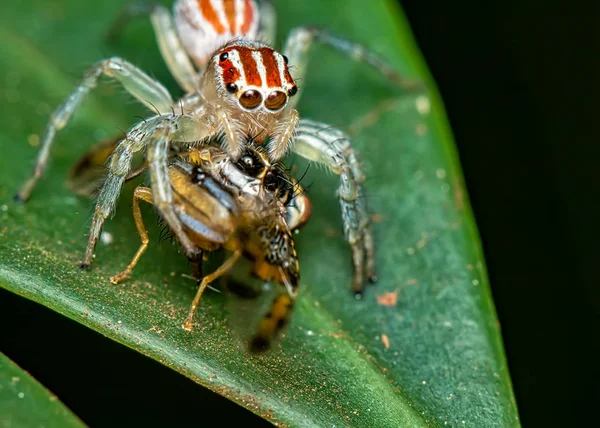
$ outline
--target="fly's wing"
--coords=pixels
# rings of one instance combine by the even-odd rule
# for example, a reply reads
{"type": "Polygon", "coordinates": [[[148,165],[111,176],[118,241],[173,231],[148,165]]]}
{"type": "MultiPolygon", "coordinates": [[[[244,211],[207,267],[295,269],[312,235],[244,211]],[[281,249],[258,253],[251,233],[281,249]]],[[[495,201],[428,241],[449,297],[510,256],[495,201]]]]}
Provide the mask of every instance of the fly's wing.
{"type": "MultiPolygon", "coordinates": [[[[67,185],[71,191],[78,195],[90,198],[94,198],[98,196],[99,191],[107,176],[108,171],[106,165],[111,155],[123,137],[119,136],[101,141],[91,147],[77,162],[72,168],[67,179],[67,185]]],[[[142,156],[138,156],[134,161],[132,171],[125,180],[130,180],[136,177],[146,170],[147,166],[142,156]]]]}

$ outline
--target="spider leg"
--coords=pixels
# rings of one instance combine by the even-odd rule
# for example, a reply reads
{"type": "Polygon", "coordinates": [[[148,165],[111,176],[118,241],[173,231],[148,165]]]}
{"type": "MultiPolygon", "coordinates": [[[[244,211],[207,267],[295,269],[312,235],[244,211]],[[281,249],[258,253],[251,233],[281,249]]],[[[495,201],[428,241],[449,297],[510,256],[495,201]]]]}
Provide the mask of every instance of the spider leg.
{"type": "Polygon", "coordinates": [[[276,13],[271,0],[258,0],[259,15],[260,17],[258,33],[258,41],[272,45],[276,42],[276,13]]]}
{"type": "Polygon", "coordinates": [[[374,267],[374,255],[373,240],[363,187],[365,176],[361,165],[350,143],[349,137],[341,131],[325,124],[307,120],[301,120],[296,130],[294,141],[294,152],[305,158],[328,166],[331,171],[340,176],[340,185],[338,192],[342,215],[345,237],[351,247],[354,268],[353,289],[355,293],[360,294],[364,287],[364,279],[375,280],[374,267]]]}
{"type": "MultiPolygon", "coordinates": [[[[405,79],[390,65],[374,53],[369,50],[364,46],[329,32],[322,28],[315,26],[304,26],[295,28],[291,31],[285,44],[284,53],[289,58],[289,64],[295,68],[293,74],[294,80],[300,80],[304,78],[308,62],[308,56],[311,46],[316,42],[330,47],[338,51],[353,60],[365,63],[376,70],[386,78],[396,84],[408,89],[414,89],[422,87],[420,82],[405,79]]],[[[297,104],[300,98],[300,93],[289,100],[292,108],[297,104]]]]}
{"type": "Polygon", "coordinates": [[[133,154],[147,148],[147,156],[151,179],[153,202],[160,212],[188,255],[195,256],[198,250],[190,241],[188,237],[184,232],[172,205],[173,197],[169,179],[167,161],[170,141],[193,142],[203,140],[210,132],[198,118],[187,115],[169,115],[167,116],[156,116],[138,124],[128,132],[126,138],[119,143],[108,163],[108,175],[100,191],[94,213],[87,246],[81,264],[81,268],[88,268],[91,263],[95,246],[105,220],[113,211],[122,186],[131,169],[133,154]]]}
{"type": "Polygon", "coordinates": [[[188,92],[196,91],[198,84],[198,78],[197,73],[188,55],[181,42],[172,16],[168,9],[162,5],[153,2],[147,3],[136,3],[127,4],[121,11],[118,17],[107,33],[107,38],[112,41],[119,39],[124,29],[132,19],[149,16],[156,36],[158,45],[162,56],[171,73],[179,85],[188,92]]]}
{"type": "Polygon", "coordinates": [[[72,115],[92,89],[96,87],[99,79],[103,75],[116,80],[135,98],[150,108],[157,109],[161,112],[170,112],[173,101],[169,93],[159,82],[154,80],[138,68],[121,58],[113,57],[98,62],[85,71],[83,78],[67,98],[52,114],[42,137],[35,168],[32,175],[21,188],[15,198],[24,201],[28,199],[34,187],[46,168],[51,147],[54,141],[57,132],[65,127],[72,115]]]}
{"type": "Polygon", "coordinates": [[[122,280],[130,274],[147,248],[149,243],[149,238],[143,220],[139,204],[140,199],[148,203],[152,204],[152,192],[150,188],[139,186],[134,190],[133,203],[133,215],[136,227],[142,243],[131,261],[124,271],[113,276],[109,280],[114,284],[116,284],[122,280]]]}

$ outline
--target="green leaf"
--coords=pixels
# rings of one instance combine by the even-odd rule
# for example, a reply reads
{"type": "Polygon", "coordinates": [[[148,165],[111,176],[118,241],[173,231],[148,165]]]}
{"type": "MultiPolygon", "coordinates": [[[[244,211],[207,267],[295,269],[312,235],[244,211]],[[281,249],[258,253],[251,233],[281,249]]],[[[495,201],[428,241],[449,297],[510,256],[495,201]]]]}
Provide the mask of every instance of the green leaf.
{"type": "MultiPolygon", "coordinates": [[[[150,227],[151,244],[130,281],[115,287],[108,278],[126,265],[139,243],[130,212],[132,185],[125,189],[117,214],[104,228],[115,238],[111,244],[99,244],[91,272],[80,272],[77,266],[85,246],[92,206],[89,201],[73,196],[64,185],[68,170],[92,143],[129,127],[144,110],[131,104],[116,85],[100,85],[65,131],[59,133],[50,168],[26,205],[13,204],[9,198],[28,175],[36,152],[35,145],[51,110],[64,98],[86,66],[103,56],[119,54],[133,61],[177,91],[160,58],[148,22],[134,22],[115,46],[104,44],[102,36],[119,11],[121,0],[98,2],[27,0],[5,4],[0,22],[0,95],[5,112],[0,121],[0,285],[51,308],[170,367],[282,426],[520,426],[476,228],[470,209],[443,106],[414,43],[405,19],[392,1],[347,0],[341,8],[339,2],[277,2],[280,36],[301,23],[319,24],[365,44],[388,59],[404,75],[426,82],[429,91],[411,95],[393,87],[369,69],[322,48],[315,49],[306,79],[302,83],[301,115],[348,129],[369,173],[367,188],[370,206],[379,219],[375,227],[379,281],[357,302],[350,291],[351,267],[349,249],[342,236],[339,210],[334,193],[338,179],[313,167],[304,182],[314,205],[313,219],[296,239],[302,268],[301,298],[285,339],[268,355],[248,355],[243,346],[249,330],[243,328],[261,312],[225,293],[206,293],[196,317],[197,328],[192,334],[180,329],[196,285],[180,275],[188,272],[187,261],[168,243],[158,243],[159,227],[150,227]]],[[[152,209],[143,211],[149,226],[154,223],[152,209]]]]}
{"type": "Polygon", "coordinates": [[[85,425],[50,392],[3,354],[0,352],[0,427],[31,427],[35,426],[54,427],[81,427],[85,425]]]}

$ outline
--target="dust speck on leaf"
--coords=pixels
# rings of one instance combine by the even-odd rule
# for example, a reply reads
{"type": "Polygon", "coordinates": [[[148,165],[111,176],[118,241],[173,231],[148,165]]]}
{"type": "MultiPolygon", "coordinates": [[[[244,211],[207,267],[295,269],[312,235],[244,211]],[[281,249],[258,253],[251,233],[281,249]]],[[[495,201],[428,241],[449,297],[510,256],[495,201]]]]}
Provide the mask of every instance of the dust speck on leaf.
{"type": "Polygon", "coordinates": [[[380,305],[391,307],[395,306],[397,304],[398,294],[395,290],[394,292],[387,292],[382,295],[377,295],[377,300],[380,305]]]}
{"type": "Polygon", "coordinates": [[[385,348],[385,349],[389,349],[390,345],[390,342],[388,336],[386,334],[382,334],[381,336],[381,340],[385,348]]]}

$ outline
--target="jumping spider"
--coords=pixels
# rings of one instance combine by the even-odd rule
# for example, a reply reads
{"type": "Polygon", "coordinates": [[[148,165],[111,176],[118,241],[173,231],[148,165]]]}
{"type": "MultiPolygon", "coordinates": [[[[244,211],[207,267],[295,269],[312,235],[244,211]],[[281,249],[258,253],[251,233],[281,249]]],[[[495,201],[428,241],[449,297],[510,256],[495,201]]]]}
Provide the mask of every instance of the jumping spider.
{"type": "Polygon", "coordinates": [[[118,56],[101,60],[85,71],[83,79],[52,115],[41,140],[41,146],[33,174],[15,197],[25,201],[44,171],[56,133],[63,128],[102,75],[116,80],[135,98],[157,113],[132,127],[116,148],[108,164],[109,174],[99,194],[81,267],[88,268],[92,260],[94,248],[105,220],[113,210],[122,186],[131,169],[131,162],[135,153],[145,150],[152,183],[152,199],[188,256],[194,257],[199,249],[187,236],[177,215],[168,172],[168,153],[172,147],[207,144],[214,135],[225,135],[225,150],[236,159],[244,150],[244,140],[247,135],[254,135],[259,143],[267,142],[270,160],[278,161],[290,150],[309,160],[323,164],[340,177],[339,195],[345,236],[351,247],[354,267],[353,290],[358,293],[362,290],[365,277],[374,281],[374,246],[362,186],[366,176],[346,133],[328,125],[300,118],[295,108],[299,98],[296,82],[304,77],[310,48],[314,42],[325,44],[356,60],[368,64],[389,80],[409,86],[391,67],[361,46],[315,27],[298,27],[292,31],[281,54],[260,40],[273,40],[275,15],[269,2],[249,0],[176,0],[173,17],[164,6],[154,4],[129,6],[125,9],[115,28],[121,29],[132,17],[149,14],[160,50],[173,76],[186,92],[184,97],[175,101],[163,86],[134,65],[118,56]],[[289,64],[294,66],[294,78],[290,75],[289,64]]]}

